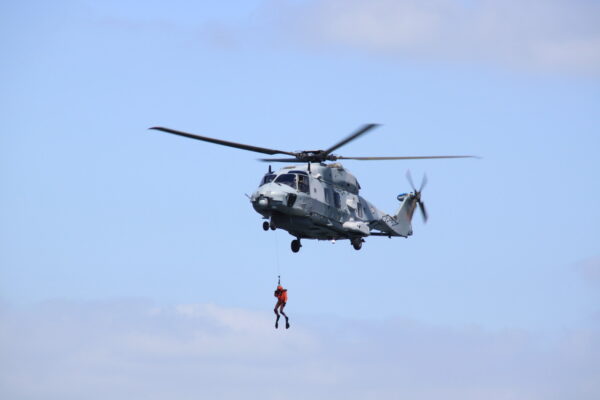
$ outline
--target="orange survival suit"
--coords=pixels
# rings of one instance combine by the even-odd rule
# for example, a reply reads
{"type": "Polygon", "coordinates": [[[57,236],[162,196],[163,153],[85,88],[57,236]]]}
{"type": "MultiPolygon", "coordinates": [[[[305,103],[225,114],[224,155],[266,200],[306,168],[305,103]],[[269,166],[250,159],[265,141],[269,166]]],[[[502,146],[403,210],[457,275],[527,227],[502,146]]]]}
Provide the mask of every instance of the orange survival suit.
{"type": "Polygon", "coordinates": [[[288,317],[283,310],[288,300],[287,289],[285,289],[280,285],[278,285],[274,293],[274,296],[277,297],[277,302],[274,309],[276,316],[275,328],[278,328],[278,324],[280,317],[280,313],[285,317],[286,321],[286,328],[287,330],[290,326],[288,317]]]}

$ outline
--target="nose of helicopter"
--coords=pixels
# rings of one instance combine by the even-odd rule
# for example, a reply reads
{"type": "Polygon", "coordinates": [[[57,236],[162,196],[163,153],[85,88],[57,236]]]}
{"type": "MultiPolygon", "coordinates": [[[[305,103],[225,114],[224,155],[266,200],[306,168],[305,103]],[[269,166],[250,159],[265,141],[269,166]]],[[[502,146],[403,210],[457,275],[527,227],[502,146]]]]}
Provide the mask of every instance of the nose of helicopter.
{"type": "Polygon", "coordinates": [[[251,199],[254,208],[259,211],[273,210],[282,207],[291,207],[295,201],[296,195],[293,189],[283,185],[271,183],[262,186],[252,194],[251,199]]]}
{"type": "Polygon", "coordinates": [[[260,196],[256,201],[258,207],[259,206],[261,208],[267,208],[267,207],[269,204],[269,198],[268,198],[264,196],[260,196]]]}

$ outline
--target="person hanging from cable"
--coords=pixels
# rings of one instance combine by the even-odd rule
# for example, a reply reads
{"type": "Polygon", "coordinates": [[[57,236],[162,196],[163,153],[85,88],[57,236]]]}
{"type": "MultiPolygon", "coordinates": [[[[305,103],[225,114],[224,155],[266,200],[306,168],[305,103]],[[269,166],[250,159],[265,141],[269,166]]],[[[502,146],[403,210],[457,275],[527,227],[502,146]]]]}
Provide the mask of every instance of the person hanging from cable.
{"type": "Polygon", "coordinates": [[[280,283],[280,277],[278,277],[278,284],[277,288],[274,293],[274,296],[277,297],[277,302],[274,309],[276,316],[275,328],[278,328],[278,324],[280,317],[280,313],[285,317],[286,321],[286,329],[289,329],[290,325],[288,316],[284,312],[283,310],[287,302],[288,298],[287,294],[287,290],[282,287],[280,283]]]}

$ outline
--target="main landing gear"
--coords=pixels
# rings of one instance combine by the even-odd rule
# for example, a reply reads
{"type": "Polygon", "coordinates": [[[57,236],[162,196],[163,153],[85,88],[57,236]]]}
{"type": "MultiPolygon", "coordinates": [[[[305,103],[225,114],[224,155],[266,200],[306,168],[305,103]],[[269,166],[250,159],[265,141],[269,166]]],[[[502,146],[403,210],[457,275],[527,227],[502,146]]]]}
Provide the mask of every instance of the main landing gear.
{"type": "Polygon", "coordinates": [[[276,229],[275,225],[267,221],[264,221],[262,226],[263,228],[263,230],[268,231],[270,229],[274,231],[276,229]]]}
{"type": "Polygon", "coordinates": [[[355,238],[351,240],[351,243],[355,250],[360,250],[362,247],[362,243],[365,241],[361,238],[355,238]]]}
{"type": "Polygon", "coordinates": [[[293,239],[291,243],[291,248],[292,252],[296,253],[299,252],[299,251],[302,246],[300,242],[300,239],[293,239]]]}

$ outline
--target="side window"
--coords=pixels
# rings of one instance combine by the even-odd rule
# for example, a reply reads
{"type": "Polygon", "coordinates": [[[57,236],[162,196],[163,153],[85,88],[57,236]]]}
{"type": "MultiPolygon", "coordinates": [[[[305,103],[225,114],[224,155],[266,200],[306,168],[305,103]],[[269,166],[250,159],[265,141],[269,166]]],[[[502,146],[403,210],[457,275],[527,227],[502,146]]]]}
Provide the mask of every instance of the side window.
{"type": "Polygon", "coordinates": [[[334,204],[337,209],[341,208],[341,202],[339,193],[334,191],[334,204]]]}
{"type": "Polygon", "coordinates": [[[305,193],[309,193],[309,188],[308,177],[303,175],[298,175],[298,190],[305,193]]]}
{"type": "Polygon", "coordinates": [[[328,188],[324,188],[324,192],[325,202],[326,204],[331,205],[332,201],[331,196],[331,190],[328,188]]]}
{"type": "Polygon", "coordinates": [[[362,203],[358,202],[357,209],[358,217],[362,218],[363,216],[363,207],[362,203]]]}

